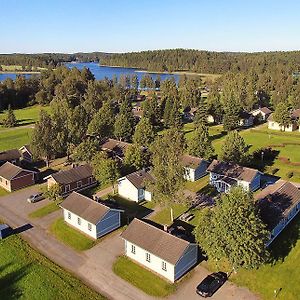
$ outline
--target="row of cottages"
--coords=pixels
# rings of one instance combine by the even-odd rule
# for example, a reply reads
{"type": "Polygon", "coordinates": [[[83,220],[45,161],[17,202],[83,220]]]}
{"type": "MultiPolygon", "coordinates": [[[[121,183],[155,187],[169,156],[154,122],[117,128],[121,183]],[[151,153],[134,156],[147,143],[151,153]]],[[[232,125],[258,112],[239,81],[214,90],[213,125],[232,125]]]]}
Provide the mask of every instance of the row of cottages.
{"type": "Polygon", "coordinates": [[[263,121],[267,121],[267,120],[271,114],[273,112],[267,107],[262,107],[257,109],[256,109],[250,112],[253,117],[259,120],[263,121]]]}
{"type": "Polygon", "coordinates": [[[184,174],[184,178],[185,180],[194,182],[207,174],[207,167],[209,166],[209,162],[207,160],[197,157],[189,155],[184,155],[181,157],[181,161],[184,168],[185,173],[184,174]]]}
{"type": "Polygon", "coordinates": [[[29,186],[34,185],[36,180],[37,174],[37,172],[30,170],[24,169],[12,163],[8,162],[5,162],[0,168],[0,187],[10,192],[29,186]]]}
{"type": "Polygon", "coordinates": [[[267,228],[270,232],[270,237],[267,245],[270,245],[274,240],[282,231],[292,220],[298,213],[300,209],[300,190],[293,184],[289,182],[283,180],[279,180],[276,182],[268,186],[260,192],[255,196],[256,203],[259,209],[260,215],[263,221],[267,226],[267,228]]]}
{"type": "Polygon", "coordinates": [[[88,164],[84,164],[86,165],[74,166],[72,169],[56,172],[44,178],[47,180],[48,190],[53,184],[58,184],[61,188],[61,196],[65,196],[69,194],[73,191],[80,191],[96,186],[97,182],[92,173],[92,167],[88,164]]]}
{"type": "Polygon", "coordinates": [[[122,197],[129,200],[133,201],[138,202],[145,200],[150,201],[152,200],[152,194],[147,188],[148,183],[153,182],[154,179],[152,175],[148,171],[144,170],[140,170],[118,179],[118,194],[122,197]]]}
{"type": "Polygon", "coordinates": [[[109,156],[119,158],[117,159],[123,160],[126,151],[131,144],[130,143],[108,138],[110,139],[106,139],[101,145],[101,150],[107,152],[109,156]]]}
{"type": "Polygon", "coordinates": [[[277,130],[291,132],[297,130],[299,127],[299,132],[300,130],[299,122],[300,116],[300,109],[296,109],[291,112],[291,122],[288,126],[284,127],[285,126],[280,126],[273,118],[273,114],[270,115],[268,119],[268,128],[273,130],[277,130]]]}
{"type": "Polygon", "coordinates": [[[189,242],[153,225],[148,223],[144,220],[137,219],[135,218],[121,235],[125,243],[125,255],[131,259],[160,275],[172,282],[176,281],[191,269],[198,262],[198,246],[194,243],[189,242]]]}
{"type": "Polygon", "coordinates": [[[210,174],[210,184],[216,188],[218,192],[228,192],[232,186],[241,186],[247,191],[254,191],[260,188],[261,181],[261,177],[262,173],[258,170],[241,166],[237,164],[230,163],[216,160],[214,160],[209,166],[207,170],[210,174]]]}
{"type": "Polygon", "coordinates": [[[68,224],[94,239],[99,238],[120,227],[121,225],[121,210],[109,208],[108,206],[104,205],[93,200],[76,192],[72,192],[60,205],[63,210],[64,221],[68,224]]]}

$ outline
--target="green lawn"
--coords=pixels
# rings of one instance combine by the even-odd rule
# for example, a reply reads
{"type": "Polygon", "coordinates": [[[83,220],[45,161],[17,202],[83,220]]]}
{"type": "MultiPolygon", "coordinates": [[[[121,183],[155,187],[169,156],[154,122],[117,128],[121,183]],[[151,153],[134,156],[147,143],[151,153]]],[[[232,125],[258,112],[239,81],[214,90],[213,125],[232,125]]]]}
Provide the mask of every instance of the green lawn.
{"type": "Polygon", "coordinates": [[[10,194],[9,193],[9,192],[2,188],[0,188],[0,197],[3,196],[10,194]]]}
{"type": "Polygon", "coordinates": [[[194,182],[188,181],[187,181],[185,185],[186,189],[187,189],[193,192],[197,192],[199,191],[209,184],[209,175],[207,175],[203,177],[194,182]]]}
{"type": "Polygon", "coordinates": [[[0,151],[3,151],[8,149],[19,148],[25,144],[28,144],[30,141],[33,129],[31,128],[26,128],[19,127],[12,129],[0,130],[0,151]]]}
{"type": "Polygon", "coordinates": [[[60,207],[54,202],[52,202],[36,210],[29,214],[29,217],[32,218],[40,218],[45,216],[51,213],[60,209],[60,207]]]}
{"type": "MultiPolygon", "coordinates": [[[[31,124],[33,124],[38,120],[41,110],[46,110],[44,111],[50,112],[50,106],[46,106],[34,105],[36,106],[32,106],[21,109],[18,109],[14,110],[15,115],[17,119],[18,123],[19,126],[31,124]]],[[[5,111],[1,113],[0,114],[0,120],[6,116],[6,111],[5,111]]],[[[4,127],[1,127],[0,129],[4,130],[4,127]]]]}
{"type": "Polygon", "coordinates": [[[183,204],[173,204],[168,207],[166,207],[157,213],[151,218],[150,219],[157,223],[164,225],[170,225],[172,224],[171,215],[171,208],[173,209],[173,216],[174,220],[176,218],[188,209],[188,206],[183,204]]]}
{"type": "Polygon", "coordinates": [[[117,259],[113,265],[113,269],[114,273],[130,283],[145,292],[146,294],[157,297],[165,297],[169,295],[175,291],[176,287],[175,285],[168,282],[142,267],[136,264],[128,258],[122,256],[117,259]]]}
{"type": "Polygon", "coordinates": [[[23,240],[18,236],[12,236],[0,241],[0,300],[19,299],[45,300],[60,299],[71,300],[88,299],[105,299],[103,297],[87,287],[79,280],[40,254],[32,248],[23,240]]]}
{"type": "Polygon", "coordinates": [[[69,226],[64,222],[63,218],[59,218],[52,224],[50,228],[50,232],[58,239],[67,245],[78,251],[83,251],[91,248],[95,245],[96,241],[79,232],[79,231],[69,226]]]}

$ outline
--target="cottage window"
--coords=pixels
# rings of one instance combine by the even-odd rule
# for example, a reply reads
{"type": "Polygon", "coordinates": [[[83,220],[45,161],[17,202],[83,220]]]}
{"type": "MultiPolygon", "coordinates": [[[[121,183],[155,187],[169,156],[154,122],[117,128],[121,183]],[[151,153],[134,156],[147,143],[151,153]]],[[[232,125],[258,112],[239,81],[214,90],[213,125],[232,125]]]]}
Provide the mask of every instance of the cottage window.
{"type": "Polygon", "coordinates": [[[82,181],[78,181],[77,184],[77,188],[80,188],[82,185],[82,181]]]}
{"type": "Polygon", "coordinates": [[[134,245],[131,245],[131,253],[135,254],[136,253],[136,249],[134,245]]]}
{"type": "Polygon", "coordinates": [[[150,253],[146,253],[146,261],[149,262],[151,261],[150,253]]]}
{"type": "Polygon", "coordinates": [[[72,213],[68,212],[68,219],[71,219],[71,214],[72,213]]]}
{"type": "Polygon", "coordinates": [[[89,177],[88,179],[88,183],[91,184],[93,181],[93,177],[89,177]]]}
{"type": "Polygon", "coordinates": [[[70,185],[66,185],[65,187],[65,191],[66,193],[70,191],[70,185]]]}
{"type": "Polygon", "coordinates": [[[81,225],[81,218],[77,217],[79,218],[77,219],[78,225],[81,225]]]}
{"type": "Polygon", "coordinates": [[[0,182],[2,182],[2,177],[0,177],[0,182]]]}
{"type": "Polygon", "coordinates": [[[92,224],[88,223],[88,230],[91,231],[92,231],[92,224]]]}
{"type": "Polygon", "coordinates": [[[5,184],[8,185],[8,181],[6,179],[5,184]]]}
{"type": "Polygon", "coordinates": [[[167,265],[165,261],[162,261],[162,270],[167,271],[167,265]]]}

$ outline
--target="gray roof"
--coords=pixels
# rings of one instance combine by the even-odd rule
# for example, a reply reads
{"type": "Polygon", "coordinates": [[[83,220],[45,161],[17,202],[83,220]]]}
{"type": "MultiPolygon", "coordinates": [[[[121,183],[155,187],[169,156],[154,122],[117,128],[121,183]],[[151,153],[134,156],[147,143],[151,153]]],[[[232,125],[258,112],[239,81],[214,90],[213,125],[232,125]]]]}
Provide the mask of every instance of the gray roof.
{"type": "Polygon", "coordinates": [[[147,181],[153,181],[154,179],[154,177],[148,172],[144,170],[140,170],[125,176],[136,188],[144,188],[147,181]]]}
{"type": "Polygon", "coordinates": [[[101,145],[101,149],[105,151],[110,151],[114,152],[119,155],[122,156],[124,155],[126,150],[131,144],[126,142],[121,141],[113,139],[108,139],[101,145]]]}
{"type": "Polygon", "coordinates": [[[184,167],[195,168],[197,168],[202,162],[206,162],[208,165],[208,161],[205,160],[201,158],[189,155],[182,155],[181,160],[182,163],[184,167]]]}
{"type": "Polygon", "coordinates": [[[31,173],[35,173],[34,171],[22,169],[22,168],[13,164],[9,162],[7,162],[1,166],[0,169],[0,176],[8,180],[10,180],[14,178],[15,176],[24,171],[27,172],[31,173]]]}
{"type": "Polygon", "coordinates": [[[57,183],[62,184],[69,184],[93,176],[91,166],[88,164],[84,164],[86,165],[77,166],[65,171],[60,171],[56,173],[50,175],[49,177],[52,177],[57,183]]]}
{"type": "Polygon", "coordinates": [[[141,220],[135,218],[129,225],[125,231],[121,235],[124,239],[136,245],[166,261],[174,265],[175,265],[182,256],[187,248],[190,244],[188,241],[184,240],[141,220]]]}
{"type": "Polygon", "coordinates": [[[279,223],[282,218],[286,217],[289,213],[300,201],[300,190],[293,184],[287,181],[282,180],[278,180],[277,182],[268,186],[256,195],[255,199],[260,210],[261,217],[263,221],[267,224],[269,229],[271,230],[279,223]]]}
{"type": "Polygon", "coordinates": [[[18,159],[22,156],[21,155],[18,149],[9,149],[11,150],[7,150],[0,152],[0,161],[8,161],[18,159]]]}
{"type": "Polygon", "coordinates": [[[110,208],[87,197],[80,194],[76,192],[72,192],[61,204],[60,206],[65,209],[73,213],[87,221],[95,225],[99,222],[102,218],[110,209],[110,208]]]}
{"type": "Polygon", "coordinates": [[[216,160],[213,160],[213,161],[209,166],[207,170],[208,171],[236,179],[248,182],[252,181],[259,171],[255,169],[250,168],[241,166],[237,164],[230,163],[216,160]]]}

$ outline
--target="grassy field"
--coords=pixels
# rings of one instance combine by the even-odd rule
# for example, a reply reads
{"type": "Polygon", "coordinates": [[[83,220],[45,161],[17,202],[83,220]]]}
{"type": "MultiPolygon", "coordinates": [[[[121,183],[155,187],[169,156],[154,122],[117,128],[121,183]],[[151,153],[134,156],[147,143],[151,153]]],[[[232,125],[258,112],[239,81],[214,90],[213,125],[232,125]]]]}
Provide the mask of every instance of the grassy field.
{"type": "Polygon", "coordinates": [[[9,193],[9,192],[2,188],[0,188],[0,197],[3,196],[10,194],[9,193]]]}
{"type": "MultiPolygon", "coordinates": [[[[282,177],[284,179],[288,179],[288,172],[294,172],[294,176],[289,180],[300,182],[300,173],[299,166],[294,166],[291,164],[284,162],[284,159],[289,159],[291,163],[300,163],[300,132],[279,132],[272,130],[268,130],[266,124],[252,129],[240,131],[240,133],[244,138],[246,142],[250,147],[249,151],[251,153],[260,148],[270,147],[274,150],[278,151],[278,155],[270,165],[266,166],[265,172],[269,173],[276,168],[278,170],[275,175],[282,177]],[[292,145],[284,145],[284,143],[292,143],[292,145]]],[[[221,125],[220,125],[210,127],[210,135],[212,139],[212,143],[215,149],[217,154],[219,154],[226,135],[221,125]]],[[[193,138],[193,124],[189,123],[184,126],[184,130],[187,140],[193,138]]]]}
{"type": "Polygon", "coordinates": [[[31,128],[25,128],[19,127],[17,128],[9,129],[0,131],[0,151],[3,151],[8,149],[19,148],[25,144],[28,144],[30,141],[33,129],[31,128]]]}
{"type": "Polygon", "coordinates": [[[58,299],[63,299],[67,300],[72,299],[76,300],[83,299],[106,299],[90,289],[79,280],[43,256],[33,249],[23,240],[18,236],[12,236],[0,241],[0,300],[17,299],[47,300],[58,299]]]}
{"type": "Polygon", "coordinates": [[[171,215],[171,207],[173,210],[173,216],[174,220],[176,218],[188,209],[188,207],[187,205],[179,204],[173,204],[168,207],[166,207],[161,210],[152,217],[150,219],[157,223],[164,225],[170,225],[172,224],[171,215]]]}
{"type": "MultiPolygon", "coordinates": [[[[28,108],[18,109],[14,110],[14,112],[18,122],[18,126],[33,124],[38,120],[41,110],[46,110],[44,111],[50,112],[50,106],[46,106],[34,105],[36,106],[26,107],[28,108]]],[[[6,115],[6,111],[2,111],[4,112],[0,113],[0,120],[4,118],[6,115]]],[[[4,127],[0,127],[0,131],[1,129],[5,130],[4,127]]]]}
{"type": "Polygon", "coordinates": [[[138,265],[129,259],[125,257],[120,257],[114,262],[113,269],[114,273],[130,283],[145,292],[146,294],[157,297],[165,297],[169,295],[175,291],[176,287],[174,284],[169,283],[163,279],[159,277],[153,273],[138,265]]]}
{"type": "Polygon", "coordinates": [[[78,231],[69,226],[64,222],[63,218],[59,218],[52,224],[50,228],[50,232],[58,239],[67,245],[78,251],[83,251],[91,248],[95,245],[96,241],[82,234],[78,231]]]}
{"type": "Polygon", "coordinates": [[[32,218],[40,218],[45,216],[51,213],[60,209],[60,207],[54,202],[52,202],[36,210],[29,214],[29,217],[32,218]]]}

